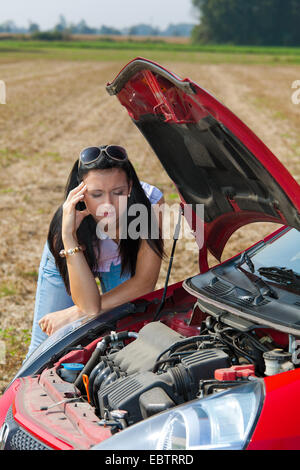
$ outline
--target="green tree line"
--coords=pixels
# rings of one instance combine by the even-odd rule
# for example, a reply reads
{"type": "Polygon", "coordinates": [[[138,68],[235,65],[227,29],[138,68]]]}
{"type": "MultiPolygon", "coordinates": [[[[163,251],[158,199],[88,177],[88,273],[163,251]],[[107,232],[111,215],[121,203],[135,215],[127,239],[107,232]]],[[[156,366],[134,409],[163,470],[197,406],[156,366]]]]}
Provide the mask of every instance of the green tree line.
{"type": "Polygon", "coordinates": [[[64,39],[73,34],[91,35],[95,34],[104,35],[121,35],[144,36],[175,36],[190,37],[194,24],[184,23],[170,24],[165,28],[159,28],[143,23],[124,28],[119,29],[112,26],[104,25],[97,27],[92,27],[88,25],[84,19],[80,20],[77,24],[72,23],[68,23],[64,15],[60,15],[57,23],[52,29],[45,31],[41,31],[39,24],[35,22],[30,21],[28,27],[19,27],[11,19],[0,24],[0,33],[29,33],[34,35],[34,37],[44,39],[64,39]]]}
{"type": "Polygon", "coordinates": [[[193,39],[197,42],[207,43],[245,45],[286,46],[300,46],[300,0],[192,0],[193,5],[199,12],[200,24],[195,27],[193,31],[193,39]]]}

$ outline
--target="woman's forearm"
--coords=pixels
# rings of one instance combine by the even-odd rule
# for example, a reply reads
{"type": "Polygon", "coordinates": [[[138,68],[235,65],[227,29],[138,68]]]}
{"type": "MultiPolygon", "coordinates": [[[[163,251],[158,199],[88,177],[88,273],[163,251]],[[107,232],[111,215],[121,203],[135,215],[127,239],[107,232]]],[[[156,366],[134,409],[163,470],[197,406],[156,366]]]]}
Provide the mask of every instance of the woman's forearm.
{"type": "MultiPolygon", "coordinates": [[[[80,251],[72,255],[67,255],[67,265],[69,277],[71,295],[74,302],[82,312],[88,315],[93,315],[100,311],[101,307],[101,296],[93,274],[90,269],[82,251],[80,251]]],[[[62,240],[66,251],[74,248],[79,245],[76,235],[80,222],[78,218],[81,213],[75,210],[77,203],[83,200],[87,187],[83,182],[71,191],[70,191],[63,205],[62,230],[62,240]]]]}
{"type": "Polygon", "coordinates": [[[133,277],[125,281],[121,284],[109,291],[101,295],[101,313],[107,311],[141,296],[145,295],[154,290],[156,284],[152,282],[142,281],[133,276],[133,277]]]}
{"type": "MultiPolygon", "coordinates": [[[[110,291],[101,295],[93,274],[90,269],[82,252],[79,252],[74,255],[67,257],[67,262],[71,293],[74,303],[81,312],[89,316],[97,316],[97,315],[129,301],[151,292],[155,288],[156,280],[150,277],[136,275],[116,287],[110,291]]],[[[65,249],[74,248],[76,244],[74,239],[73,242],[64,242],[65,249]]]]}
{"type": "MultiPolygon", "coordinates": [[[[79,252],[75,254],[67,257],[67,263],[69,278],[71,295],[74,303],[84,314],[91,315],[95,315],[101,311],[101,295],[93,274],[88,265],[83,252],[79,252]]],[[[74,239],[63,239],[65,251],[78,245],[77,241],[74,239]]]]}
{"type": "Polygon", "coordinates": [[[85,315],[79,308],[76,304],[72,306],[59,311],[60,312],[65,312],[67,316],[68,314],[70,317],[71,321],[76,320],[80,318],[85,316],[85,315]]]}

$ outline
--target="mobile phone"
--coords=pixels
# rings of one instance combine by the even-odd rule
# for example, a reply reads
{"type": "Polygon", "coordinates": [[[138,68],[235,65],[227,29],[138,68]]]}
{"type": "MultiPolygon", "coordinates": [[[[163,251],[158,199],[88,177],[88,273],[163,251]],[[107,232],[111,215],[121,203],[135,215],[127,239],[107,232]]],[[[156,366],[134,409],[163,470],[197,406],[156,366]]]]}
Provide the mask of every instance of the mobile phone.
{"type": "Polygon", "coordinates": [[[84,201],[80,201],[76,204],[75,208],[76,210],[81,211],[85,210],[86,209],[86,205],[85,205],[84,201]]]}

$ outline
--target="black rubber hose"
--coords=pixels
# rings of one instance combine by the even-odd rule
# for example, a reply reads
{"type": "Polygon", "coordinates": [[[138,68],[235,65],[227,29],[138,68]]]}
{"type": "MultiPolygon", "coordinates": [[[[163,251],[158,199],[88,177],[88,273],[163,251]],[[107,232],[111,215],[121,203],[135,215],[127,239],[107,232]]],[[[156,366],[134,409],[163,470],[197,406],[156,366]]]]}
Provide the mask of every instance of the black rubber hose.
{"type": "Polygon", "coordinates": [[[95,378],[100,371],[106,367],[106,365],[104,361],[102,361],[97,364],[91,372],[89,378],[89,383],[88,387],[90,399],[90,403],[95,406],[93,390],[93,386],[95,378]]]}
{"type": "Polygon", "coordinates": [[[76,379],[74,383],[75,386],[83,393],[85,390],[82,378],[83,375],[88,375],[88,377],[91,371],[92,371],[99,361],[100,358],[102,354],[102,350],[101,349],[96,347],[87,363],[86,364],[76,379]]]}
{"type": "Polygon", "coordinates": [[[98,343],[90,358],[76,379],[74,385],[79,389],[82,394],[85,390],[82,378],[84,374],[85,375],[89,376],[91,372],[98,363],[101,356],[106,349],[108,344],[113,341],[120,341],[124,340],[128,338],[129,333],[128,331],[124,331],[116,334],[107,335],[98,343]]]}
{"type": "Polygon", "coordinates": [[[155,362],[158,362],[167,352],[171,353],[177,349],[177,348],[185,346],[193,343],[198,341],[202,341],[208,338],[212,339],[210,338],[214,335],[207,335],[203,336],[195,336],[186,338],[177,342],[170,346],[161,353],[160,353],[155,362]]]}

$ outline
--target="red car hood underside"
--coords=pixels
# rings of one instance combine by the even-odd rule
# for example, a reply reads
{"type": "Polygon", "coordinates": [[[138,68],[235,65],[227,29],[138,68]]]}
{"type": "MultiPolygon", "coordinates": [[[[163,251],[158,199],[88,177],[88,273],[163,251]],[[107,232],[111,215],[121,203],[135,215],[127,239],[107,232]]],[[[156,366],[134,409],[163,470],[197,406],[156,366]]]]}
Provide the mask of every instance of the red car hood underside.
{"type": "Polygon", "coordinates": [[[216,258],[220,259],[225,245],[231,235],[239,228],[249,223],[261,221],[279,223],[300,229],[300,187],[285,168],[257,136],[231,112],[210,94],[189,79],[182,80],[162,67],[155,63],[138,57],[124,67],[112,83],[107,85],[108,94],[115,95],[126,109],[135,124],[147,140],[177,188],[183,204],[190,204],[194,215],[189,221],[191,228],[195,231],[197,218],[196,204],[204,204],[204,240],[196,237],[199,247],[206,246],[216,258]]]}

